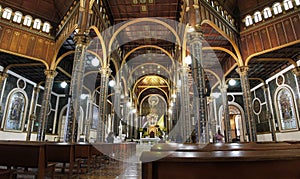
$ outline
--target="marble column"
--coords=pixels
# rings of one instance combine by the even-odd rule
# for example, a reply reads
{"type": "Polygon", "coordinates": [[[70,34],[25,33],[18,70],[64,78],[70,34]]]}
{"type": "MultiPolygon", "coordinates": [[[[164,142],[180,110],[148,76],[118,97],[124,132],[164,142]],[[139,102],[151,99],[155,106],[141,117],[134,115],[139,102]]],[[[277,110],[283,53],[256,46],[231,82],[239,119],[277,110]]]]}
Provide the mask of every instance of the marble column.
{"type": "Polygon", "coordinates": [[[225,131],[225,141],[228,142],[232,142],[231,127],[230,123],[229,108],[227,94],[228,85],[224,84],[223,83],[220,87],[221,95],[222,99],[223,111],[223,115],[225,131]]]}
{"type": "Polygon", "coordinates": [[[37,137],[37,141],[44,141],[45,139],[45,135],[46,129],[45,127],[48,115],[49,105],[51,97],[52,88],[55,76],[57,75],[57,72],[53,70],[45,70],[45,73],[46,77],[44,90],[43,94],[43,98],[41,106],[41,108],[38,120],[38,128],[37,137]]]}
{"type": "Polygon", "coordinates": [[[97,143],[104,142],[105,140],[105,125],[107,118],[107,102],[108,88],[108,84],[109,76],[111,72],[110,68],[106,67],[103,67],[100,69],[101,79],[99,93],[99,120],[97,128],[97,136],[96,141],[97,143]]]}
{"type": "Polygon", "coordinates": [[[244,107],[245,113],[245,121],[247,130],[248,138],[250,142],[254,142],[257,141],[256,130],[256,122],[254,118],[251,95],[250,88],[249,80],[248,75],[249,67],[247,66],[240,66],[242,67],[238,67],[237,72],[239,73],[241,81],[241,85],[243,94],[244,107]]]}
{"type": "Polygon", "coordinates": [[[203,64],[202,49],[202,44],[203,34],[200,29],[200,25],[196,25],[195,27],[195,31],[190,33],[189,35],[189,39],[190,49],[192,60],[192,70],[193,80],[195,81],[196,89],[195,94],[199,94],[195,97],[196,105],[198,102],[198,111],[196,110],[198,114],[194,115],[197,117],[197,125],[196,130],[198,135],[197,136],[198,143],[207,143],[209,142],[208,137],[208,132],[206,131],[207,127],[207,108],[205,81],[204,68],[203,64]]]}
{"type": "Polygon", "coordinates": [[[31,112],[28,123],[28,128],[27,132],[26,141],[30,141],[32,130],[32,126],[34,122],[34,121],[36,118],[35,114],[36,110],[36,106],[38,98],[38,95],[40,90],[39,86],[37,86],[34,88],[33,95],[31,105],[31,112]]]}
{"type": "Polygon", "coordinates": [[[4,90],[4,81],[7,79],[8,75],[6,72],[0,72],[0,112],[2,112],[2,101],[3,95],[2,94],[4,90]]]}
{"type": "Polygon", "coordinates": [[[67,131],[63,133],[65,134],[64,139],[65,142],[76,142],[77,138],[77,133],[78,123],[80,116],[80,107],[82,90],[83,82],[86,60],[85,61],[86,51],[87,45],[89,41],[89,37],[87,35],[83,34],[76,34],[74,38],[74,40],[76,44],[75,52],[73,66],[72,75],[69,93],[69,97],[70,97],[67,111],[67,115],[66,119],[67,123],[67,131]]]}
{"type": "Polygon", "coordinates": [[[298,88],[298,94],[296,96],[297,104],[299,113],[300,111],[300,66],[298,66],[294,68],[293,67],[292,71],[294,74],[298,85],[297,90],[298,88]]]}
{"type": "Polygon", "coordinates": [[[209,111],[209,116],[208,120],[209,122],[209,126],[210,130],[209,128],[210,140],[211,138],[213,142],[214,135],[216,134],[216,119],[214,115],[214,102],[215,98],[211,95],[208,99],[209,111]]]}
{"type": "Polygon", "coordinates": [[[270,98],[268,97],[270,96],[269,91],[269,85],[267,84],[266,83],[263,87],[265,98],[267,109],[267,116],[266,116],[268,119],[269,124],[271,133],[272,135],[272,141],[277,141],[275,130],[274,121],[273,119],[274,115],[272,115],[271,110],[270,98]]]}
{"type": "Polygon", "coordinates": [[[114,110],[114,126],[113,131],[116,133],[118,133],[118,129],[121,117],[121,112],[120,101],[121,91],[121,87],[117,81],[116,87],[115,85],[114,90],[115,93],[114,98],[114,104],[113,102],[114,110]]]}
{"type": "Polygon", "coordinates": [[[189,104],[190,106],[189,92],[188,73],[189,68],[187,67],[189,66],[183,66],[179,68],[179,73],[181,77],[181,96],[180,94],[181,100],[181,110],[180,108],[181,114],[180,112],[181,119],[180,117],[181,123],[180,121],[182,132],[182,137],[184,141],[188,140],[190,135],[191,135],[191,128],[190,113],[190,109],[189,104]]]}

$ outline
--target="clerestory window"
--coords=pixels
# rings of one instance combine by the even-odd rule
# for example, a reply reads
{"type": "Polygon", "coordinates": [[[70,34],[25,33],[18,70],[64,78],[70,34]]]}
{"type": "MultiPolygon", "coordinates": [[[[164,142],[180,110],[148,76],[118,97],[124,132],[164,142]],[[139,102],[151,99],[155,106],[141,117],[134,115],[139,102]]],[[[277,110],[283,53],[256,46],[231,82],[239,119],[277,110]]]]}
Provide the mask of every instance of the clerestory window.
{"type": "Polygon", "coordinates": [[[14,13],[13,21],[19,23],[21,23],[22,17],[23,16],[21,12],[17,11],[14,13]]]}

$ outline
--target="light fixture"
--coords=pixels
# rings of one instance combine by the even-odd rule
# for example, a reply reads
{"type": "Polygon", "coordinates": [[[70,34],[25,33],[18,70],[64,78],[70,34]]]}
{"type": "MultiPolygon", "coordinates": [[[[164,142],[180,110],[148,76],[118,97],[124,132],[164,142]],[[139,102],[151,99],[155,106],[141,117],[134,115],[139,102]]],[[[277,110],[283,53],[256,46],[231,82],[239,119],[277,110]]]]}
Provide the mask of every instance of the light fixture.
{"type": "Polygon", "coordinates": [[[109,82],[109,86],[112,87],[114,87],[116,83],[114,80],[110,80],[109,82]]]}
{"type": "Polygon", "coordinates": [[[174,92],[171,96],[172,98],[176,98],[176,94],[174,92]]]}
{"type": "Polygon", "coordinates": [[[63,89],[67,87],[68,83],[67,85],[67,82],[63,81],[64,82],[61,82],[60,86],[62,87],[60,88],[64,88],[63,89]]]}
{"type": "Polygon", "coordinates": [[[236,80],[232,79],[229,80],[229,85],[232,86],[236,85],[236,80]]]}
{"type": "Polygon", "coordinates": [[[99,61],[96,57],[91,60],[92,65],[96,67],[97,66],[99,65],[99,61]]]}
{"type": "Polygon", "coordinates": [[[188,33],[191,33],[195,31],[195,28],[191,26],[189,26],[187,30],[188,33]]]}
{"type": "Polygon", "coordinates": [[[192,63],[192,59],[190,55],[189,55],[185,57],[185,62],[188,66],[189,65],[192,63]]]}

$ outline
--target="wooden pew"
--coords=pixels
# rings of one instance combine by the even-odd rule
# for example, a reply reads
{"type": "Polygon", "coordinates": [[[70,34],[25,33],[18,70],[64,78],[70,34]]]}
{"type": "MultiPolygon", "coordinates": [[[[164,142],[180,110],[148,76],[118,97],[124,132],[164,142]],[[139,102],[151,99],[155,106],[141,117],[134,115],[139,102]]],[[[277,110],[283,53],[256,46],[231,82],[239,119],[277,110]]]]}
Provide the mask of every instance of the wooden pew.
{"type": "MultiPolygon", "coordinates": [[[[73,172],[74,168],[75,160],[75,145],[70,143],[46,143],[46,152],[48,160],[51,162],[59,163],[63,165],[62,169],[61,167],[61,171],[63,174],[67,171],[65,170],[68,169],[68,177],[72,177],[73,172]],[[67,163],[69,167],[65,167],[67,166],[67,163]]],[[[59,168],[57,164],[55,168],[59,168]]]]}
{"type": "Polygon", "coordinates": [[[284,179],[287,178],[300,178],[300,149],[290,149],[288,150],[263,150],[251,151],[247,150],[243,151],[220,151],[198,152],[169,152],[157,151],[143,152],[141,157],[142,165],[142,179],[162,179],[166,178],[179,179],[216,178],[228,179],[237,178],[249,179],[268,178],[284,179]]]}
{"type": "Polygon", "coordinates": [[[75,143],[75,159],[77,163],[77,171],[81,171],[83,167],[81,167],[85,164],[86,164],[87,172],[91,171],[90,170],[91,163],[92,157],[92,145],[89,143],[75,143]]]}
{"type": "MultiPolygon", "coordinates": [[[[55,164],[49,162],[45,153],[45,144],[36,142],[37,143],[31,143],[12,141],[8,142],[2,141],[0,143],[0,165],[2,166],[6,166],[9,170],[11,167],[15,168],[20,167],[28,169],[29,168],[37,169],[37,171],[35,174],[33,171],[27,172],[28,174],[32,174],[36,175],[38,179],[43,178],[45,177],[46,173],[50,173],[52,178],[54,178],[54,170],[55,164]]],[[[20,171],[16,171],[18,175],[20,171]]],[[[26,171],[21,171],[24,172],[26,171]]]]}

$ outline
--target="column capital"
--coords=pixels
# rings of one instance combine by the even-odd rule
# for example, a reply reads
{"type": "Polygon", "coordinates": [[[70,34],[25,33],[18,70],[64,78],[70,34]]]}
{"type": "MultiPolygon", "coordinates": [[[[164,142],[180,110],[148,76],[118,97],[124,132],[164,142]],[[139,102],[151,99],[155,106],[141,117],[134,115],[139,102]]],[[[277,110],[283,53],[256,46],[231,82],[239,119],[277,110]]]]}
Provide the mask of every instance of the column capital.
{"type": "Polygon", "coordinates": [[[102,67],[100,70],[100,74],[103,75],[108,75],[108,77],[111,73],[111,69],[108,67],[102,67]]]}
{"type": "Polygon", "coordinates": [[[54,70],[45,70],[44,73],[46,76],[46,78],[54,78],[57,74],[58,73],[54,70]]]}
{"type": "Polygon", "coordinates": [[[78,45],[87,45],[90,41],[90,39],[88,35],[84,34],[76,34],[74,37],[74,42],[78,45]]]}
{"type": "Polygon", "coordinates": [[[241,66],[236,69],[237,73],[239,73],[239,75],[245,75],[243,76],[247,75],[248,71],[249,71],[249,67],[247,66],[241,66]]]}
{"type": "Polygon", "coordinates": [[[0,73],[0,77],[3,78],[7,78],[8,77],[8,73],[1,71],[0,73]]]}
{"type": "Polygon", "coordinates": [[[223,92],[227,92],[228,86],[229,85],[223,84],[219,86],[220,91],[223,92]]]}
{"type": "Polygon", "coordinates": [[[208,98],[208,102],[211,103],[214,101],[215,97],[213,96],[209,96],[208,98]]]}
{"type": "Polygon", "coordinates": [[[298,77],[300,77],[300,66],[298,66],[294,68],[293,67],[292,72],[298,77]]]}

